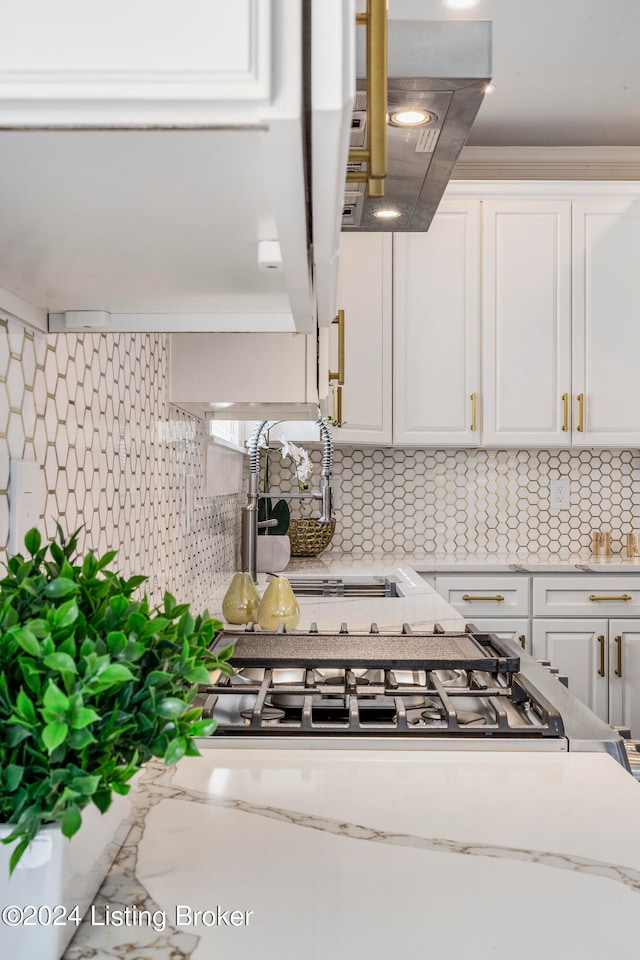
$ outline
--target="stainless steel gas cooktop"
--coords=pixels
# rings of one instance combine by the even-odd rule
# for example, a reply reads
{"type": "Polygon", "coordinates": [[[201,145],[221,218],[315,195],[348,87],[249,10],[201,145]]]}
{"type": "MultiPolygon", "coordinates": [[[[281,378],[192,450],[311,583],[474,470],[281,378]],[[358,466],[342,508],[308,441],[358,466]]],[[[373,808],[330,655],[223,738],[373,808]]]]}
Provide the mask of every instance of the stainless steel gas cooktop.
{"type": "Polygon", "coordinates": [[[251,626],[243,631],[224,630],[216,639],[214,652],[234,643],[232,662],[238,672],[232,677],[223,676],[200,692],[205,715],[218,720],[216,736],[371,737],[418,739],[438,738],[555,740],[557,749],[563,749],[564,731],[561,715],[541,692],[520,672],[520,658],[497,637],[470,629],[460,634],[447,634],[437,625],[433,632],[416,634],[406,624],[399,633],[381,633],[373,623],[369,633],[349,632],[343,623],[340,631],[257,631],[251,626]]]}
{"type": "Polygon", "coordinates": [[[213,748],[358,749],[538,751],[554,752],[575,751],[608,753],[629,771],[629,763],[622,738],[567,690],[547,664],[536,662],[516,644],[468,625],[463,633],[446,633],[437,623],[432,631],[414,631],[406,623],[401,629],[380,631],[374,623],[368,632],[350,631],[345,623],[336,631],[320,631],[314,624],[309,631],[263,631],[250,624],[246,628],[226,629],[217,634],[211,649],[219,651],[234,643],[231,662],[237,672],[231,677],[213,674],[211,683],[200,688],[197,701],[205,715],[218,720],[215,734],[199,740],[200,746],[213,748]]]}

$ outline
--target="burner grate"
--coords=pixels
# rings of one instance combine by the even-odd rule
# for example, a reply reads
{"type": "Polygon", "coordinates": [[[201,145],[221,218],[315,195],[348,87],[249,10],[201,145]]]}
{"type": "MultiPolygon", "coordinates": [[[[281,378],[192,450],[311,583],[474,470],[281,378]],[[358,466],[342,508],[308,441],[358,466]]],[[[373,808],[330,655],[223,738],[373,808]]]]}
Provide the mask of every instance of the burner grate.
{"type": "Polygon", "coordinates": [[[206,689],[205,715],[218,719],[218,732],[290,734],[294,732],[313,735],[341,732],[396,735],[405,734],[428,736],[443,734],[481,736],[563,736],[561,718],[547,701],[521,677],[512,677],[510,684],[494,682],[486,673],[479,678],[474,671],[416,670],[417,679],[410,683],[399,679],[393,670],[377,671],[383,678],[372,681],[359,675],[356,669],[345,669],[342,675],[332,675],[329,682],[317,671],[305,669],[287,671],[266,668],[242,671],[233,678],[225,677],[206,689]],[[283,681],[282,674],[289,672],[298,675],[283,681]]]}

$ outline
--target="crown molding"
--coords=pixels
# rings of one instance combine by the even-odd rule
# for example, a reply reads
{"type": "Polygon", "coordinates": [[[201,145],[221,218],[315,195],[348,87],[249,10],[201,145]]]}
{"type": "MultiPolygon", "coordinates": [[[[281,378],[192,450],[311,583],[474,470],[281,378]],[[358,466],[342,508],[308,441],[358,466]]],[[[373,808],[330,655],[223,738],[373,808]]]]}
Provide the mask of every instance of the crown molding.
{"type": "Polygon", "coordinates": [[[640,147],[591,146],[587,147],[539,147],[508,146],[504,147],[464,147],[452,175],[453,180],[575,180],[640,180],[640,147]]]}

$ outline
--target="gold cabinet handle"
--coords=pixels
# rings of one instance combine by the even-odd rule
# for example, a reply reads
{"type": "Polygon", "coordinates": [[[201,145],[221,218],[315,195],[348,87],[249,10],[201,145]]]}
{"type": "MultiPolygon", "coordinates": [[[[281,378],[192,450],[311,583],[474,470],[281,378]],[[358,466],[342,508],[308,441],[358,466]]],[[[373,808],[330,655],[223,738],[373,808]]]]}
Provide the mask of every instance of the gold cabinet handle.
{"type": "Polygon", "coordinates": [[[342,386],[340,386],[336,380],[332,380],[333,398],[333,414],[332,418],[334,427],[340,427],[343,425],[342,412],[342,386]]]}
{"type": "Polygon", "coordinates": [[[620,678],[622,677],[622,639],[621,635],[615,637],[615,642],[617,646],[617,665],[615,671],[615,675],[620,678]]]}
{"type": "Polygon", "coordinates": [[[569,409],[569,396],[567,392],[562,395],[563,409],[563,422],[562,431],[567,433],[568,429],[569,409]]]}
{"type": "Polygon", "coordinates": [[[501,595],[481,596],[474,596],[465,594],[461,597],[465,601],[504,601],[505,597],[501,595]]]}
{"type": "Polygon", "coordinates": [[[471,423],[470,430],[474,433],[477,429],[477,395],[475,392],[470,395],[471,405],[471,423]]]}
{"type": "Polygon", "coordinates": [[[580,393],[577,397],[579,412],[579,422],[577,428],[577,432],[583,432],[584,428],[584,394],[580,393]]]}
{"type": "Polygon", "coordinates": [[[526,639],[525,635],[520,635],[519,637],[520,643],[522,648],[525,649],[526,643],[526,639]]]}
{"type": "Polygon", "coordinates": [[[347,181],[366,181],[369,197],[384,197],[384,180],[387,174],[387,0],[367,0],[367,10],[365,14],[356,14],[356,23],[367,27],[366,62],[367,82],[367,117],[368,147],[364,149],[353,149],[349,151],[349,161],[354,162],[367,162],[367,173],[351,173],[347,175],[347,181]]]}
{"type": "Polygon", "coordinates": [[[605,674],[605,638],[603,634],[598,637],[598,642],[600,645],[600,666],[598,670],[598,675],[604,678],[605,674]]]}
{"type": "Polygon", "coordinates": [[[340,386],[344,385],[345,381],[345,310],[339,310],[332,323],[338,325],[338,370],[335,372],[330,371],[328,375],[329,381],[337,381],[340,386]]]}
{"type": "Polygon", "coordinates": [[[588,597],[590,601],[628,601],[632,600],[632,596],[627,594],[617,595],[601,596],[592,594],[588,597]]]}

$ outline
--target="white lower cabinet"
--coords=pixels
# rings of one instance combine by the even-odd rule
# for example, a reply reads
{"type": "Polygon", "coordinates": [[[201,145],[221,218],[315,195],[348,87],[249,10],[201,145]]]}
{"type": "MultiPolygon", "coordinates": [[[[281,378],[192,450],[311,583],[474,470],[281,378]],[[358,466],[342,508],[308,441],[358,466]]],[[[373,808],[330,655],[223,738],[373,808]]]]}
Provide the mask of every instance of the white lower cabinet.
{"type": "Polygon", "coordinates": [[[637,616],[640,611],[640,579],[635,575],[566,575],[533,577],[533,655],[538,659],[547,659],[569,677],[569,690],[612,726],[630,726],[632,738],[640,738],[640,619],[623,618],[626,613],[637,616]]]}
{"type": "Polygon", "coordinates": [[[632,739],[640,739],[640,588],[638,575],[594,575],[575,574],[522,576],[507,574],[451,574],[422,577],[434,585],[437,592],[482,633],[495,633],[498,637],[516,642],[537,660],[546,660],[568,678],[568,690],[611,726],[630,727],[632,739]]]}
{"type": "Polygon", "coordinates": [[[609,722],[615,726],[630,727],[632,738],[640,740],[640,620],[609,620],[608,662],[609,722]]]}
{"type": "Polygon", "coordinates": [[[607,659],[608,655],[608,624],[607,620],[585,619],[541,619],[533,619],[532,652],[535,659],[546,659],[568,677],[569,690],[603,720],[608,721],[607,659]]]}
{"type": "Polygon", "coordinates": [[[488,574],[466,575],[436,575],[435,580],[435,590],[482,633],[494,633],[500,638],[514,641],[527,651],[531,651],[529,608],[530,578],[521,576],[488,574]]]}

